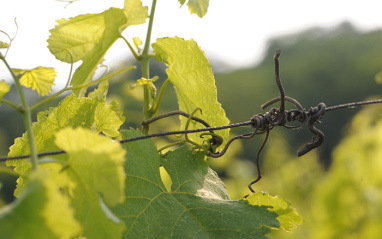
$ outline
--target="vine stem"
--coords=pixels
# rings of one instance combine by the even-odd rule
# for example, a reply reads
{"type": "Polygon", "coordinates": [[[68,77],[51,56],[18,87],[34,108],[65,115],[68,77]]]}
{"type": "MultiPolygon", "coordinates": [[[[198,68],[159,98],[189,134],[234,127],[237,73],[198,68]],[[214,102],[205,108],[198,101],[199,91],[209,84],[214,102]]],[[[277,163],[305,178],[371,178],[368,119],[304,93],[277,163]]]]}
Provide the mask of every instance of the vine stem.
{"type": "MultiPolygon", "coordinates": [[[[151,35],[153,24],[155,9],[156,4],[156,0],[153,0],[150,14],[149,18],[149,22],[145,43],[144,48],[142,52],[142,57],[141,61],[142,69],[142,77],[150,80],[149,61],[151,57],[149,54],[150,44],[151,35]]],[[[144,85],[144,92],[143,113],[143,119],[145,120],[150,118],[153,116],[152,103],[153,100],[150,93],[147,85],[144,85]]],[[[143,126],[142,127],[142,133],[144,134],[148,134],[149,130],[149,125],[145,125],[143,126]]]]}
{"type": "Polygon", "coordinates": [[[37,151],[35,143],[33,130],[32,127],[32,121],[31,110],[29,106],[24,93],[18,77],[16,75],[12,69],[9,65],[4,56],[0,53],[0,58],[4,63],[10,72],[15,82],[15,85],[19,95],[21,101],[22,107],[20,110],[23,116],[24,123],[25,129],[26,127],[27,134],[30,150],[30,156],[32,164],[32,169],[35,170],[38,168],[38,162],[37,151]]]}

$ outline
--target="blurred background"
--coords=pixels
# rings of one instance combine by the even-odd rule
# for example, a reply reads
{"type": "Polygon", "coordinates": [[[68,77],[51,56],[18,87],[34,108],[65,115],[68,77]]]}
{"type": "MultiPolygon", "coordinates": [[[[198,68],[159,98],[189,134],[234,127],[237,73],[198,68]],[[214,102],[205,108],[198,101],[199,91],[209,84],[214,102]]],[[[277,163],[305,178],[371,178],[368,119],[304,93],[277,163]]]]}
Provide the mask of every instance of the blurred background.
{"type": "MultiPolygon", "coordinates": [[[[346,1],[320,1],[319,5],[300,1],[261,3],[254,1],[226,1],[211,1],[207,15],[202,19],[189,14],[186,5],[179,9],[179,4],[175,0],[171,3],[158,1],[156,12],[152,41],[159,37],[176,36],[196,40],[209,59],[215,74],[218,98],[231,122],[247,121],[255,114],[263,112],[259,106],[279,94],[274,79],[273,55],[276,48],[282,49],[280,73],[287,95],[297,99],[307,110],[323,101],[327,106],[382,97],[382,86],[377,83],[376,76],[382,69],[382,19],[380,15],[381,4],[374,0],[357,3],[346,1]]],[[[317,127],[325,133],[326,139],[321,147],[300,158],[297,157],[297,150],[310,141],[313,135],[305,128],[299,130],[273,129],[261,157],[262,180],[253,186],[256,191],[266,191],[290,201],[304,219],[304,223],[291,233],[277,232],[270,234],[269,238],[380,238],[382,217],[382,106],[375,105],[366,107],[327,112],[317,127]]],[[[45,1],[34,2],[17,0],[3,5],[0,17],[0,29],[13,36],[15,32],[14,17],[18,18],[19,32],[6,58],[13,68],[33,68],[39,66],[55,67],[58,74],[55,90],[60,89],[65,85],[70,65],[56,60],[46,47],[46,40],[57,19],[72,17],[80,14],[101,12],[112,6],[123,7],[123,1],[91,1],[83,0],[71,3],[54,1],[45,1]]],[[[256,177],[254,160],[264,136],[258,136],[254,139],[239,142],[235,141],[223,158],[209,160],[212,168],[216,170],[226,184],[232,199],[240,199],[249,192],[246,185],[256,177]]],[[[142,94],[139,89],[133,90],[128,89],[141,76],[139,66],[137,70],[110,80],[109,100],[117,100],[126,117],[124,128],[138,127],[142,119],[142,94]]],[[[5,105],[0,105],[0,156],[6,155],[15,138],[21,136],[24,131],[21,115],[5,105]]],[[[105,58],[104,64],[108,65],[111,72],[136,63],[124,43],[117,41],[105,58]]],[[[0,164],[0,205],[11,202],[16,178],[12,173],[0,164]]],[[[168,86],[159,114],[177,109],[177,101],[173,88],[168,86]]],[[[179,130],[178,118],[174,117],[154,123],[151,132],[179,130]]],[[[160,76],[156,84],[158,90],[166,78],[165,65],[151,60],[151,76],[160,76]]],[[[138,36],[144,41],[146,26],[135,26],[123,33],[127,39],[138,36]]],[[[5,68],[0,65],[0,79],[11,80],[5,68]]],[[[31,104],[39,100],[34,92],[26,91],[31,104]]],[[[14,87],[5,98],[18,102],[14,87]]],[[[166,145],[173,138],[156,139],[157,146],[166,145]]],[[[251,130],[244,128],[231,130],[232,136],[251,130]]],[[[59,99],[33,113],[58,104],[59,99]]],[[[145,5],[151,6],[151,1],[143,1],[145,5]]],[[[0,40],[6,41],[5,37],[0,34],[0,40]]]]}

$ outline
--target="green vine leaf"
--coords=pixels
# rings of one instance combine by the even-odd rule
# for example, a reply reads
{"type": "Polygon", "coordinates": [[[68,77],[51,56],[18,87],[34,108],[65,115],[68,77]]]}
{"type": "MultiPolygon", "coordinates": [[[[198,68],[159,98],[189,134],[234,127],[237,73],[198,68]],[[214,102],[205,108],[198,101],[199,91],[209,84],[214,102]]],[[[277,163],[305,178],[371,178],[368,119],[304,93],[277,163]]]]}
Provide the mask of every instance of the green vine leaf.
{"type": "Polygon", "coordinates": [[[148,7],[143,7],[142,5],[142,1],[140,0],[125,0],[124,7],[128,17],[128,21],[126,27],[128,26],[135,25],[143,24],[145,23],[147,18],[148,18],[148,7]]]}
{"type": "Polygon", "coordinates": [[[8,48],[9,46],[9,44],[5,42],[1,41],[0,42],[0,49],[8,48]]]}
{"type": "Polygon", "coordinates": [[[137,80],[137,82],[129,87],[129,89],[135,89],[141,86],[146,85],[147,85],[149,91],[153,99],[154,97],[155,99],[157,92],[157,91],[156,87],[153,82],[154,82],[160,77],[155,77],[151,79],[147,79],[142,77],[142,78],[137,80]]]}
{"type": "Polygon", "coordinates": [[[0,209],[0,224],[1,238],[13,239],[28,238],[32,239],[71,238],[80,234],[82,230],[79,222],[75,219],[73,210],[70,206],[70,201],[60,191],[60,185],[54,175],[46,170],[40,168],[38,171],[32,173],[24,191],[21,194],[14,202],[0,209]]]}
{"type": "MultiPolygon", "coordinates": [[[[61,129],[67,127],[84,127],[90,129],[95,132],[101,132],[107,136],[111,137],[115,137],[119,135],[118,131],[124,120],[121,112],[117,111],[117,107],[116,102],[110,105],[105,102],[95,98],[77,98],[73,93],[62,101],[58,107],[54,108],[38,113],[36,122],[32,124],[35,138],[36,147],[38,152],[54,151],[59,149],[54,143],[55,133],[61,129]]],[[[15,195],[19,195],[23,187],[31,166],[30,162],[26,160],[7,160],[6,165],[15,167],[15,171],[21,174],[19,179],[15,195]]],[[[16,138],[14,144],[10,148],[9,156],[27,155],[30,151],[27,135],[25,132],[21,138],[16,138]]],[[[62,159],[65,155],[55,156],[55,158],[62,159]]]]}
{"type": "Polygon", "coordinates": [[[36,90],[39,95],[42,96],[49,95],[50,90],[51,92],[51,87],[54,86],[54,82],[56,75],[55,69],[53,68],[42,67],[38,67],[33,69],[23,72],[21,78],[20,76],[20,81],[21,85],[22,85],[33,90],[36,90]]]}
{"type": "MultiPolygon", "coordinates": [[[[70,54],[66,51],[69,50],[72,54],[74,62],[82,59],[82,64],[75,72],[71,81],[71,85],[75,86],[90,82],[93,76],[95,71],[98,67],[107,51],[119,37],[124,28],[123,27],[127,22],[126,12],[123,9],[112,8],[100,14],[89,14],[77,16],[68,20],[62,19],[57,21],[58,25],[54,29],[50,30],[51,35],[48,40],[48,47],[52,54],[58,59],[65,62],[71,62],[70,54]]],[[[78,95],[83,96],[87,89],[85,88],[73,91],[78,95]]]]}
{"type": "MultiPolygon", "coordinates": [[[[217,100],[217,91],[211,66],[203,51],[199,47],[194,40],[187,40],[177,37],[167,38],[157,39],[156,43],[152,44],[155,54],[156,59],[160,61],[164,61],[169,67],[166,71],[169,79],[175,87],[179,105],[179,109],[188,113],[193,112],[196,108],[200,108],[204,111],[200,117],[213,126],[227,125],[229,122],[221,105],[217,100]]],[[[222,136],[226,143],[229,137],[229,129],[217,132],[218,135],[222,136]]],[[[202,144],[204,140],[199,137],[199,134],[193,134],[188,137],[197,143],[202,144]]],[[[183,130],[188,119],[181,116],[181,126],[183,130]]],[[[193,122],[189,128],[200,128],[200,124],[193,122]]]]}
{"type": "MultiPolygon", "coordinates": [[[[187,4],[189,8],[190,13],[193,14],[197,14],[201,19],[207,12],[209,4],[209,0],[189,0],[187,4]]],[[[179,1],[182,7],[186,1],[187,0],[179,0],[179,1]]]]}
{"type": "MultiPolygon", "coordinates": [[[[127,152],[125,168],[126,172],[126,200],[124,204],[113,208],[114,213],[125,222],[127,229],[123,238],[239,238],[265,238],[271,227],[279,227],[279,223],[276,219],[277,214],[269,211],[267,206],[252,206],[245,200],[234,201],[230,200],[223,184],[214,172],[208,166],[203,152],[194,153],[185,146],[171,152],[164,159],[159,155],[153,142],[149,139],[131,142],[125,144],[127,152]],[[167,191],[161,179],[159,168],[161,164],[171,177],[173,183],[170,192],[167,191]]],[[[141,135],[140,130],[132,130],[128,132],[122,132],[123,137],[132,137],[141,135]]]]}
{"type": "Polygon", "coordinates": [[[11,88],[9,84],[7,84],[5,80],[1,80],[3,81],[0,81],[0,102],[4,96],[9,92],[11,88]]]}
{"type": "Polygon", "coordinates": [[[77,184],[81,182],[85,182],[92,188],[96,191],[101,194],[104,199],[106,204],[113,206],[124,201],[124,183],[125,178],[123,169],[125,152],[119,143],[112,143],[109,138],[100,136],[91,132],[90,130],[82,128],[73,129],[69,127],[61,130],[55,135],[55,144],[61,149],[68,153],[68,168],[75,174],[72,178],[78,180],[77,184]]]}
{"type": "Polygon", "coordinates": [[[280,223],[280,229],[290,232],[294,228],[303,223],[303,219],[299,216],[296,210],[290,206],[292,204],[285,200],[278,197],[278,196],[273,197],[266,193],[258,192],[252,194],[246,198],[250,204],[262,206],[261,205],[273,207],[267,210],[277,213],[279,215],[277,219],[280,223]]]}
{"type": "Polygon", "coordinates": [[[109,81],[107,80],[103,80],[94,91],[89,93],[88,96],[90,98],[95,98],[101,101],[105,101],[106,99],[109,87],[109,81]]]}
{"type": "Polygon", "coordinates": [[[66,174],[68,180],[67,184],[70,192],[78,221],[82,222],[84,229],[84,235],[88,238],[120,238],[125,227],[123,223],[115,216],[111,212],[107,206],[115,206],[124,201],[125,181],[124,167],[125,155],[126,153],[119,143],[112,142],[109,138],[95,134],[88,129],[81,128],[73,129],[69,127],[61,130],[56,135],[55,143],[58,147],[64,150],[68,155],[67,163],[62,172],[66,174]]]}
{"type": "Polygon", "coordinates": [[[140,48],[140,45],[142,45],[142,42],[140,38],[138,37],[133,37],[133,42],[139,53],[140,52],[143,50],[140,48]]]}

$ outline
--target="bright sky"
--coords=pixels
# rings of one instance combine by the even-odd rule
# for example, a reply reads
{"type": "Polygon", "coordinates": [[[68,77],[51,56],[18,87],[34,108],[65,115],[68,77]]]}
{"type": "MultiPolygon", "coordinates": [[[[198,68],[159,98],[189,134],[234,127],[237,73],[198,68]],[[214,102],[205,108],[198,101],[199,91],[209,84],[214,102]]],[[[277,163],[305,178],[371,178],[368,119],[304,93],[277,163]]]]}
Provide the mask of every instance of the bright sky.
{"type": "MultiPolygon", "coordinates": [[[[382,3],[378,0],[365,0],[361,1],[349,0],[323,0],[319,1],[291,0],[287,1],[283,0],[262,1],[250,0],[211,0],[207,15],[201,19],[195,15],[190,15],[186,6],[179,8],[178,0],[158,0],[157,5],[152,36],[152,43],[156,38],[176,35],[188,39],[193,38],[206,53],[207,58],[216,59],[222,62],[231,65],[231,69],[252,66],[262,58],[268,39],[285,34],[294,33],[313,26],[328,27],[333,27],[345,20],[351,21],[354,25],[363,30],[370,30],[382,28],[382,19],[381,15],[382,3]]],[[[13,36],[16,28],[13,21],[16,17],[19,28],[18,34],[8,54],[7,59],[13,68],[33,68],[40,66],[55,67],[58,74],[57,85],[62,87],[65,83],[69,69],[69,65],[56,60],[46,47],[49,34],[49,30],[53,28],[57,19],[73,17],[79,14],[92,13],[99,13],[111,7],[123,7],[123,0],[81,0],[67,6],[67,3],[53,0],[41,0],[37,1],[23,0],[13,0],[3,3],[0,12],[0,29],[13,36]]],[[[126,44],[118,40],[106,56],[106,63],[117,60],[124,56],[131,56],[126,44]]],[[[136,36],[145,39],[147,25],[129,27],[123,34],[129,40],[136,36]]],[[[8,77],[5,67],[0,62],[0,80],[8,77]]],[[[151,6],[151,0],[143,0],[144,5],[151,6]]],[[[0,33],[0,40],[5,41],[8,39],[0,33]]]]}

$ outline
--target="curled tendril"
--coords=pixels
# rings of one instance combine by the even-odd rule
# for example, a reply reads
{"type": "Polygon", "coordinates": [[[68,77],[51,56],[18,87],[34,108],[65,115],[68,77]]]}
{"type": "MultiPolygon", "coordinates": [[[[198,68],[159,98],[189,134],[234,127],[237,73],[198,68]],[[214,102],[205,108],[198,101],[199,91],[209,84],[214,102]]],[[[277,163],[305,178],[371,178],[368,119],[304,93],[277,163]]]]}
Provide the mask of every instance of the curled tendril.
{"type": "Polygon", "coordinates": [[[104,67],[105,69],[105,70],[99,78],[102,78],[106,76],[110,69],[108,65],[102,65],[99,67],[104,67]]]}
{"type": "Polygon", "coordinates": [[[200,134],[200,138],[205,138],[203,137],[207,135],[212,137],[208,139],[205,142],[207,146],[206,147],[208,151],[206,154],[209,154],[209,152],[216,152],[217,148],[223,143],[223,138],[220,136],[214,133],[208,132],[210,133],[204,133],[200,134]]]}
{"type": "Polygon", "coordinates": [[[167,148],[184,143],[188,143],[193,145],[197,148],[203,150],[207,155],[211,151],[215,151],[217,147],[221,145],[223,141],[222,137],[219,136],[212,131],[214,130],[208,130],[211,132],[201,134],[200,137],[203,138],[207,135],[211,135],[211,138],[204,141],[203,145],[197,143],[188,138],[188,130],[191,120],[198,122],[206,126],[207,128],[211,126],[203,120],[199,118],[194,116],[199,110],[202,114],[202,108],[197,108],[190,114],[180,111],[174,111],[161,115],[149,119],[142,122],[142,125],[147,125],[156,121],[157,120],[174,115],[180,115],[184,116],[188,118],[185,126],[185,130],[178,136],[184,135],[185,139],[171,144],[164,147],[158,150],[160,152],[167,148]]]}
{"type": "Polygon", "coordinates": [[[18,31],[18,26],[16,18],[14,20],[16,27],[16,31],[13,37],[12,38],[5,32],[1,30],[0,31],[0,32],[4,34],[8,37],[9,41],[9,43],[6,51],[4,55],[4,57],[5,59],[7,55],[11,46],[13,41],[17,35],[18,31]]]}

